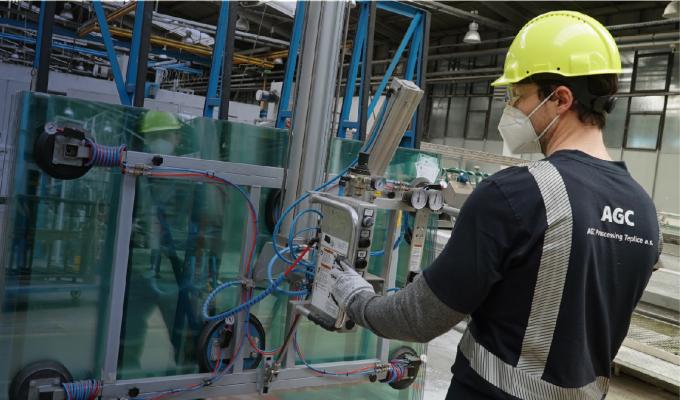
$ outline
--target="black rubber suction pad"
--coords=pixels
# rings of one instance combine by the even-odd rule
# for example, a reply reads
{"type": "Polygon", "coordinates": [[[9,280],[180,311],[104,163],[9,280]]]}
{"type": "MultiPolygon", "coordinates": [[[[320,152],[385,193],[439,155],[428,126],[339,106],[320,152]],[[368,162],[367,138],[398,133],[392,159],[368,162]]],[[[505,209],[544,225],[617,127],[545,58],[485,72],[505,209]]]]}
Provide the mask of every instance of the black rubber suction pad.
{"type": "Polygon", "coordinates": [[[76,179],[81,177],[87,173],[91,168],[87,166],[80,166],[56,164],[53,163],[55,139],[59,134],[68,137],[83,140],[85,139],[85,132],[77,126],[67,125],[58,126],[57,124],[49,122],[45,126],[40,135],[36,138],[33,148],[33,156],[36,163],[45,173],[55,178],[67,180],[76,179]]]}
{"type": "Polygon", "coordinates": [[[390,360],[405,360],[407,363],[407,369],[408,373],[407,376],[395,382],[388,384],[393,388],[399,390],[405,389],[415,382],[422,362],[416,351],[408,346],[404,346],[397,349],[390,354],[390,360]]]}
{"type": "MultiPolygon", "coordinates": [[[[238,342],[235,337],[234,327],[226,325],[223,320],[215,320],[205,324],[197,341],[197,359],[199,366],[201,372],[207,372],[214,371],[216,366],[221,363],[217,361],[219,357],[214,357],[217,351],[223,352],[220,370],[226,367],[230,360],[234,344],[238,342]]],[[[260,350],[265,350],[265,331],[260,321],[252,314],[249,315],[249,326],[250,334],[260,350]]],[[[243,352],[246,352],[244,356],[244,369],[256,369],[262,360],[262,355],[256,353],[252,348],[249,342],[245,340],[243,352]]]]}
{"type": "Polygon", "coordinates": [[[31,381],[41,379],[56,379],[58,384],[67,382],[71,382],[73,378],[70,372],[59,362],[51,360],[44,360],[31,363],[19,371],[12,380],[9,389],[9,400],[27,400],[31,381]]]}

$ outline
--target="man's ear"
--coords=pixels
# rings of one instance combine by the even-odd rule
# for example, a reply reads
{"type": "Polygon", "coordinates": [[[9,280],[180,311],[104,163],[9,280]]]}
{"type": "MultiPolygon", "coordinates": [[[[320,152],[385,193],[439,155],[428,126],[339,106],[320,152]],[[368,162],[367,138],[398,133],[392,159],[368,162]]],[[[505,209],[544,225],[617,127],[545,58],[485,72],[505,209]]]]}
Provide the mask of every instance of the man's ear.
{"type": "Polygon", "coordinates": [[[573,93],[567,86],[562,85],[556,88],[551,100],[557,101],[557,110],[558,114],[562,114],[567,111],[571,108],[575,100],[573,93]]]}

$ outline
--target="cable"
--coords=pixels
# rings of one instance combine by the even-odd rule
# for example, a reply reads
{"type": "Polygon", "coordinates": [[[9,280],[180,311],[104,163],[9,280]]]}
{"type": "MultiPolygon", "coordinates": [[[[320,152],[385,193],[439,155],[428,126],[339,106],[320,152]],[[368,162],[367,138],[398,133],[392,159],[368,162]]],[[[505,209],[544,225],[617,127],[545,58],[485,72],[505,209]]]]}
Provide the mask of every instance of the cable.
{"type": "Polygon", "coordinates": [[[86,380],[82,381],[68,382],[61,383],[66,395],[66,400],[94,400],[98,396],[102,386],[100,381],[94,380],[86,380]]]}
{"type": "Polygon", "coordinates": [[[126,150],[126,145],[114,146],[107,146],[95,143],[92,139],[85,137],[86,145],[91,150],[89,158],[84,165],[87,167],[93,166],[108,167],[118,167],[122,165],[122,155],[126,150]]]}
{"type": "MultiPolygon", "coordinates": [[[[317,214],[321,218],[323,218],[323,214],[319,211],[315,209],[308,208],[299,213],[294,217],[289,230],[288,243],[289,248],[293,257],[297,256],[294,245],[295,231],[297,224],[298,220],[305,214],[312,213],[317,214]]],[[[302,261],[301,264],[310,267],[316,267],[313,264],[302,261]]]]}
{"type": "Polygon", "coordinates": [[[242,311],[248,309],[261,301],[275,290],[302,259],[311,248],[312,247],[306,247],[302,252],[283,274],[282,274],[262,292],[256,296],[225,312],[212,316],[210,316],[208,311],[209,305],[217,294],[222,290],[242,282],[236,281],[228,282],[222,285],[211,292],[206,300],[203,304],[203,318],[207,321],[212,321],[221,319],[225,319],[242,311]]]}
{"type": "MultiPolygon", "coordinates": [[[[280,288],[275,286],[275,291],[289,296],[305,296],[308,292],[307,290],[291,291],[280,288]]],[[[276,255],[274,255],[269,262],[267,266],[267,278],[270,283],[270,285],[274,285],[275,282],[273,278],[273,274],[272,270],[273,270],[274,263],[277,259],[276,255]]],[[[285,248],[283,251],[284,254],[290,252],[290,248],[285,248]]]]}

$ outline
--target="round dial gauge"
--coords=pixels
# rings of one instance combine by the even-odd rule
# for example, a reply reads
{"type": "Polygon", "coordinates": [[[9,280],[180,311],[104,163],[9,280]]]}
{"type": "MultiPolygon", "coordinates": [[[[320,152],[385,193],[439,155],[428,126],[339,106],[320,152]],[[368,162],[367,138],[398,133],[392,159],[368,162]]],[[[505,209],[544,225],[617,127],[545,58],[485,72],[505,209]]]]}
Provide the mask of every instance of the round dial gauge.
{"type": "Polygon", "coordinates": [[[428,193],[428,207],[433,211],[439,211],[443,206],[444,205],[442,192],[438,190],[429,190],[428,193]]]}
{"type": "Polygon", "coordinates": [[[408,203],[414,208],[418,210],[423,208],[427,205],[428,199],[428,195],[425,189],[421,188],[413,189],[408,193],[408,203]]]}

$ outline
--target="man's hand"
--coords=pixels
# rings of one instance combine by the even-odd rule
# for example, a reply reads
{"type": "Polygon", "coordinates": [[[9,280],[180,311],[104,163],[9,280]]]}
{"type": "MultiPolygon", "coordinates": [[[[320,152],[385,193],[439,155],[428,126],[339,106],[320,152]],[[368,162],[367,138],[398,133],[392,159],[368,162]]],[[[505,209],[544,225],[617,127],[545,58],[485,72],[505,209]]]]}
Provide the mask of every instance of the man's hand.
{"type": "Polygon", "coordinates": [[[375,294],[373,286],[363,278],[347,263],[341,259],[336,259],[335,266],[331,274],[334,280],[334,284],[331,290],[331,294],[337,303],[344,312],[356,294],[365,291],[375,294]]]}

